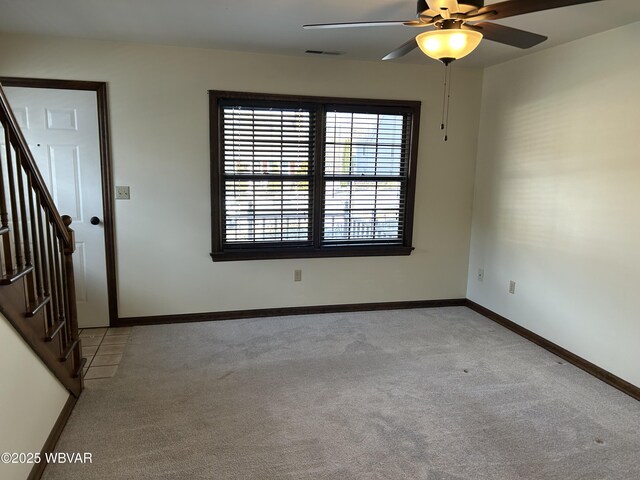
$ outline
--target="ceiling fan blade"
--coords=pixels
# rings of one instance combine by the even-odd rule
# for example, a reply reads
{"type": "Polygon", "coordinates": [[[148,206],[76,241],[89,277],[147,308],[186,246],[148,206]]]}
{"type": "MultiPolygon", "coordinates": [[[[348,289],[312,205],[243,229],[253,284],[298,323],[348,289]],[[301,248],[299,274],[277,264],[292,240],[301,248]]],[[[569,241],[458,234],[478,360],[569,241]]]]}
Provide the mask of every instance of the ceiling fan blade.
{"type": "Polygon", "coordinates": [[[429,6],[426,1],[427,0],[417,0],[417,12],[416,16],[418,17],[425,12],[429,10],[429,6]]]}
{"type": "Polygon", "coordinates": [[[481,15],[495,10],[495,15],[491,16],[491,20],[495,20],[524,14],[564,7],[582,4],[591,3],[603,0],[540,0],[534,1],[512,0],[491,4],[477,10],[473,14],[481,15]]]}
{"type": "Polygon", "coordinates": [[[382,60],[390,60],[402,57],[418,47],[415,37],[414,37],[386,55],[382,60]]]}
{"type": "Polygon", "coordinates": [[[404,23],[405,26],[412,27],[425,27],[430,26],[437,22],[432,18],[429,19],[424,17],[420,18],[420,19],[407,22],[404,23]]]}
{"type": "Polygon", "coordinates": [[[465,20],[469,22],[478,22],[483,20],[492,19],[498,13],[494,10],[492,10],[481,14],[479,13],[473,13],[468,14],[465,16],[465,20]]]}
{"type": "Polygon", "coordinates": [[[524,49],[530,48],[545,41],[548,37],[530,32],[498,24],[488,22],[485,22],[474,25],[466,25],[463,27],[478,31],[483,34],[483,38],[500,43],[524,49]]]}
{"type": "Polygon", "coordinates": [[[412,20],[405,20],[403,21],[375,21],[353,22],[338,23],[318,24],[311,24],[303,25],[303,29],[328,29],[343,28],[366,27],[395,26],[401,26],[414,21],[412,20]]]}

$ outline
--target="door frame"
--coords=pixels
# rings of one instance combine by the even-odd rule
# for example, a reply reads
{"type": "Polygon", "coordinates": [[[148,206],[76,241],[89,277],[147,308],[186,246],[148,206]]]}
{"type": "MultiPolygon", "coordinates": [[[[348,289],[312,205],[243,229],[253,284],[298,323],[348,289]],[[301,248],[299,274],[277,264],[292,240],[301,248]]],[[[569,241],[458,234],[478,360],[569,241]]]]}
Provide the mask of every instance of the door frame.
{"type": "Polygon", "coordinates": [[[19,87],[49,89],[92,91],[96,92],[97,104],[100,159],[105,245],[105,254],[107,282],[109,325],[114,327],[118,318],[117,285],[116,254],[114,227],[114,207],[110,136],[109,123],[107,82],[31,78],[17,77],[0,77],[0,83],[4,87],[19,87]]]}

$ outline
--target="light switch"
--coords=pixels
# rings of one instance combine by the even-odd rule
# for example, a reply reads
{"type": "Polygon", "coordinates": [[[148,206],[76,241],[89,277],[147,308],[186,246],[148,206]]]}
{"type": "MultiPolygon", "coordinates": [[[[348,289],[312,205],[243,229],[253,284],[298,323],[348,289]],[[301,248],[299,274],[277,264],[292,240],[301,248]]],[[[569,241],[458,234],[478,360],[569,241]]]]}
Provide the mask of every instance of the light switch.
{"type": "Polygon", "coordinates": [[[130,187],[128,186],[116,186],[116,199],[119,200],[129,200],[130,198],[130,187]]]}

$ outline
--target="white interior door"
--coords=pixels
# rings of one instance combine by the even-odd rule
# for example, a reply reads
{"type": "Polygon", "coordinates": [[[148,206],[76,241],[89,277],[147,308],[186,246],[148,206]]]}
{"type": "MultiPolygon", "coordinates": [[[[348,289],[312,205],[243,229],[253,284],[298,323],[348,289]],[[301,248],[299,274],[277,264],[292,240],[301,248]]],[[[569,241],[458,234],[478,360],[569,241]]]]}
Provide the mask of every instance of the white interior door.
{"type": "Polygon", "coordinates": [[[109,325],[106,265],[100,154],[96,92],[90,91],[11,87],[5,87],[5,91],[39,168],[60,213],[71,217],[76,237],[76,250],[73,256],[79,326],[83,328],[109,325]],[[96,216],[101,222],[97,225],[92,225],[91,218],[96,216]]]}

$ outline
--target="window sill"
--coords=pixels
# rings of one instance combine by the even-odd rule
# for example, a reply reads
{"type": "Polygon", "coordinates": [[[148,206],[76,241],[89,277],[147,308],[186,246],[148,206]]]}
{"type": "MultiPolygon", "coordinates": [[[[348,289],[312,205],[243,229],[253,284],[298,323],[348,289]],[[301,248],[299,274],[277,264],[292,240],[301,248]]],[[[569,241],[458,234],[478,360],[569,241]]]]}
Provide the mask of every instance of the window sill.
{"type": "Polygon", "coordinates": [[[415,248],[398,245],[386,246],[378,245],[363,245],[361,246],[328,246],[321,249],[315,249],[307,247],[274,248],[266,249],[233,249],[222,252],[215,252],[210,254],[214,262],[223,261],[259,260],[278,259],[315,258],[348,257],[389,256],[409,256],[415,248]]]}

